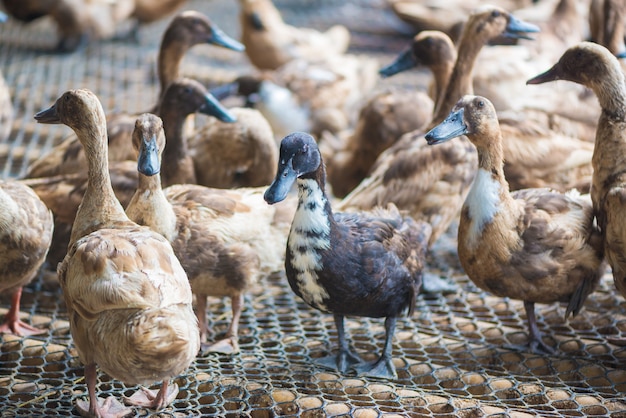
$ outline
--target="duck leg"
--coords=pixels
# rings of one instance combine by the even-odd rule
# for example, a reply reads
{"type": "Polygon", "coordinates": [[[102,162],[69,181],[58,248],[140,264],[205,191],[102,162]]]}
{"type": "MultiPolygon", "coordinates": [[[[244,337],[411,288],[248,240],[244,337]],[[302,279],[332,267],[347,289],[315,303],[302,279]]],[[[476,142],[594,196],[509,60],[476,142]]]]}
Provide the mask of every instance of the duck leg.
{"type": "Polygon", "coordinates": [[[129,398],[124,397],[125,403],[132,405],[149,408],[157,411],[173,402],[176,398],[179,391],[177,384],[170,385],[167,379],[162,382],[161,388],[157,391],[159,392],[142,387],[129,398]]]}
{"type": "Polygon", "coordinates": [[[352,353],[345,337],[344,318],[342,315],[334,315],[334,319],[338,334],[339,350],[338,354],[335,356],[328,356],[313,360],[315,363],[323,367],[335,370],[337,370],[342,373],[346,373],[348,369],[361,363],[362,361],[358,356],[352,353]]]}
{"type": "Polygon", "coordinates": [[[104,400],[97,398],[95,391],[97,376],[96,364],[92,363],[85,366],[84,371],[84,375],[88,390],[89,401],[79,400],[76,401],[76,406],[80,415],[87,418],[121,418],[126,416],[133,412],[132,409],[126,407],[118,401],[115,397],[111,396],[104,400]]]}
{"type": "Polygon", "coordinates": [[[387,317],[385,321],[386,337],[383,351],[379,359],[373,363],[363,363],[354,367],[355,370],[359,376],[364,375],[362,376],[376,377],[390,379],[397,379],[397,374],[392,359],[392,341],[395,331],[397,317],[387,317]]]}
{"type": "Polygon", "coordinates": [[[239,351],[238,340],[238,327],[244,304],[244,297],[243,293],[239,293],[231,298],[232,319],[228,329],[224,338],[210,345],[202,344],[202,352],[216,352],[226,354],[232,354],[239,351]]]}
{"type": "Polygon", "coordinates": [[[4,323],[0,325],[0,333],[11,333],[20,336],[38,335],[46,331],[39,329],[27,324],[19,319],[20,302],[22,293],[22,287],[19,287],[13,294],[11,298],[11,306],[5,317],[4,323]]]}
{"type": "Polygon", "coordinates": [[[549,346],[542,341],[542,336],[540,331],[537,325],[535,311],[534,306],[534,302],[524,301],[524,306],[526,313],[528,322],[529,330],[529,346],[532,352],[539,353],[555,354],[555,349],[549,346]]]}

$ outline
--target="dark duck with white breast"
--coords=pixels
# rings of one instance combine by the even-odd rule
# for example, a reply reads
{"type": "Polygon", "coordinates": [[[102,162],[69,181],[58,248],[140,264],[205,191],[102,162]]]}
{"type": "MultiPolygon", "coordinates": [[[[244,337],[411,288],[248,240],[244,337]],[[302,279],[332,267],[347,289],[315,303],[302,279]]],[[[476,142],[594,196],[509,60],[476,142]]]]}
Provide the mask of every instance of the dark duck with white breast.
{"type": "Polygon", "coordinates": [[[308,304],[320,311],[333,314],[339,338],[339,354],[317,360],[320,365],[336,369],[343,373],[352,369],[361,375],[388,378],[397,377],[392,360],[392,341],[397,319],[404,312],[412,313],[421,286],[424,258],[431,231],[430,225],[401,215],[392,204],[386,209],[376,208],[370,212],[333,213],[325,189],[325,169],[319,149],[313,137],[304,133],[296,132],[285,137],[281,142],[279,163],[276,177],[264,196],[267,203],[274,204],[286,198],[294,182],[298,183],[298,204],[288,238],[285,263],[287,277],[292,290],[308,304]],[[346,315],[377,318],[385,317],[386,338],[382,354],[373,364],[366,363],[350,350],[345,337],[343,320],[346,315]]]}
{"type": "Polygon", "coordinates": [[[535,303],[567,302],[565,317],[580,311],[587,296],[593,291],[605,269],[601,235],[595,224],[590,195],[580,195],[576,190],[563,194],[548,188],[530,188],[509,192],[509,185],[504,174],[503,136],[493,104],[484,97],[465,95],[455,106],[447,118],[424,136],[429,145],[434,145],[464,135],[475,145],[478,155],[478,171],[462,208],[458,232],[458,256],[467,275],[478,287],[495,295],[523,301],[529,328],[529,344],[532,350],[553,353],[553,349],[542,341],[536,322],[534,308],[535,303]]]}

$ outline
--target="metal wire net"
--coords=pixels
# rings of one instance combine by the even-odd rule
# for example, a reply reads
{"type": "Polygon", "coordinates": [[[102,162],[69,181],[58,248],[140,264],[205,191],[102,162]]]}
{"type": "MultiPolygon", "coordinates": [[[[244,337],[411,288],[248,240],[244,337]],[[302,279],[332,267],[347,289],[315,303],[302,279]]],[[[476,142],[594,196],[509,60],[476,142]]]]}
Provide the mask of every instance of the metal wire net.
{"type": "MultiPolygon", "coordinates": [[[[245,416],[258,418],[284,416],[424,417],[626,416],[626,349],[605,342],[608,336],[626,333],[626,302],[616,294],[609,271],[578,317],[564,321],[565,306],[538,305],[539,327],[558,349],[556,356],[541,356],[516,348],[527,342],[525,313],[521,302],[489,296],[475,287],[462,272],[455,255],[453,239],[442,240],[427,263],[430,270],[452,278],[460,289],[449,295],[421,295],[414,316],[399,320],[392,349],[399,379],[388,381],[341,375],[314,367],[311,360],[334,350],[338,341],[332,317],[311,309],[292,293],[283,275],[265,278],[245,299],[246,307],[240,322],[240,354],[199,357],[186,373],[175,379],[181,389],[177,399],[157,416],[245,416]]],[[[0,68],[11,89],[16,115],[9,141],[0,144],[0,166],[3,178],[23,175],[29,163],[62,139],[70,131],[64,126],[34,124],[32,116],[54,102],[67,88],[87,87],[98,94],[106,110],[143,111],[155,103],[158,83],[154,71],[158,45],[167,20],[142,29],[139,44],[109,41],[90,44],[85,51],[65,56],[40,52],[54,45],[54,29],[48,21],[25,26],[9,21],[0,27],[0,68]]],[[[45,270],[24,290],[21,310],[30,322],[50,330],[41,337],[19,338],[4,334],[0,338],[0,416],[75,416],[74,400],[87,395],[82,369],[72,345],[66,313],[55,274],[45,270]]],[[[383,0],[275,1],[289,23],[324,28],[335,22],[352,22],[353,52],[373,55],[387,63],[409,39],[388,28],[403,29],[390,16],[383,0]]],[[[252,69],[243,55],[201,45],[190,50],[183,63],[183,73],[209,84],[223,82],[252,69]]],[[[382,320],[348,318],[345,326],[357,351],[364,359],[372,359],[382,349],[384,330],[382,320]]],[[[185,8],[204,11],[231,36],[238,37],[237,3],[224,0],[207,1],[191,1],[185,8]]],[[[212,339],[226,331],[231,307],[225,300],[211,299],[208,312],[212,339]]],[[[100,373],[98,387],[99,396],[130,396],[136,389],[100,373]]],[[[424,74],[412,74],[394,78],[394,85],[426,86],[415,82],[424,74]]],[[[152,411],[135,408],[135,416],[148,416],[152,411]]],[[[1,296],[1,307],[9,306],[8,296],[1,296]]]]}

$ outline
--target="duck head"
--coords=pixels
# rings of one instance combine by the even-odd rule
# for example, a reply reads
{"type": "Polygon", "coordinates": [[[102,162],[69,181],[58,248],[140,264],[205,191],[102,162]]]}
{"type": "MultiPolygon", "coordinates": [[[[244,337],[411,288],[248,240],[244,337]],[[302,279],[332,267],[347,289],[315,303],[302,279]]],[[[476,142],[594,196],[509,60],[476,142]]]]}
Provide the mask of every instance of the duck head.
{"type": "Polygon", "coordinates": [[[294,182],[301,177],[316,172],[322,163],[321,155],[317,144],[311,135],[301,132],[296,132],[288,135],[282,139],[280,146],[279,162],[276,177],[264,194],[265,201],[269,204],[273,204],[284,200],[287,196],[294,182]]]}
{"type": "Polygon", "coordinates": [[[157,115],[146,113],[139,116],[135,123],[132,139],[133,146],[138,155],[137,162],[137,168],[138,172],[146,176],[153,176],[160,173],[162,149],[163,151],[166,142],[164,133],[162,120],[157,115]]]}
{"type": "Polygon", "coordinates": [[[86,119],[94,120],[99,126],[106,125],[104,112],[101,103],[94,93],[86,89],[68,90],[50,107],[37,113],[34,117],[38,123],[47,124],[64,124],[76,131],[87,129],[89,124],[86,119]]]}
{"type": "Polygon", "coordinates": [[[556,64],[546,71],[528,80],[525,84],[540,84],[557,80],[565,80],[575,82],[590,87],[594,85],[599,76],[605,74],[607,65],[611,65],[621,72],[617,58],[611,54],[609,50],[598,44],[591,42],[582,42],[567,49],[556,64]]]}
{"type": "Polygon", "coordinates": [[[194,80],[186,78],[182,78],[171,83],[166,90],[160,104],[161,108],[173,109],[186,115],[198,112],[215,117],[221,121],[231,123],[236,122],[236,117],[226,108],[198,82],[194,80]]]}
{"type": "Polygon", "coordinates": [[[245,50],[244,45],[227,35],[205,15],[196,11],[184,11],[176,16],[172,21],[164,34],[164,44],[169,40],[177,39],[188,45],[192,45],[204,43],[211,44],[240,52],[245,50]]]}
{"type": "Polygon", "coordinates": [[[492,103],[487,99],[480,96],[466,95],[459,100],[454,107],[449,115],[439,124],[426,133],[425,138],[429,145],[433,145],[445,142],[453,138],[463,135],[467,135],[474,142],[479,138],[490,138],[493,130],[499,128],[496,111],[492,103]]]}
{"type": "Polygon", "coordinates": [[[389,65],[379,70],[381,77],[385,78],[421,65],[433,67],[443,62],[453,62],[456,58],[456,50],[449,36],[442,32],[438,31],[422,31],[415,36],[410,48],[402,53],[389,65]]]}
{"type": "Polygon", "coordinates": [[[481,45],[485,44],[492,39],[500,35],[515,39],[533,39],[527,34],[540,32],[539,26],[520,20],[505,10],[496,6],[484,5],[474,10],[470,15],[463,30],[463,35],[477,38],[476,45],[481,45]]]}

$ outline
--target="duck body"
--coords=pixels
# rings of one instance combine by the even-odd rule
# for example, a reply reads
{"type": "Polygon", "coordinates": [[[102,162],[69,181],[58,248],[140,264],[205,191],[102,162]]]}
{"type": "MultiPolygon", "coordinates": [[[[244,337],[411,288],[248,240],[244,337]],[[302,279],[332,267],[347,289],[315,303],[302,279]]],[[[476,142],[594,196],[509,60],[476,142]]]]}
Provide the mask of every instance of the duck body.
{"type": "Polygon", "coordinates": [[[68,313],[71,333],[81,361],[85,366],[85,378],[89,394],[89,402],[77,401],[77,407],[83,416],[101,416],[111,413],[127,414],[131,412],[114,399],[98,400],[95,389],[97,378],[96,369],[98,365],[110,376],[132,384],[148,384],[162,379],[163,383],[157,394],[143,388],[125,401],[131,404],[160,409],[176,397],[178,386],[169,384],[169,379],[183,372],[194,360],[200,346],[198,325],[192,307],[192,296],[187,277],[167,240],[158,234],[129,220],[113,192],[108,171],[105,116],[98,98],[88,90],[70,90],[59,98],[52,107],[36,114],[39,123],[64,123],[72,128],[85,148],[88,164],[89,182],[73,224],[67,255],[59,265],[57,271],[68,313]]]}
{"type": "Polygon", "coordinates": [[[299,28],[286,24],[283,20],[278,10],[270,0],[240,0],[240,22],[242,30],[242,42],[246,48],[246,53],[251,63],[260,70],[274,70],[294,59],[318,56],[326,56],[343,53],[347,50],[350,40],[349,31],[344,26],[336,25],[323,32],[310,28],[299,28]]]}
{"type": "Polygon", "coordinates": [[[0,292],[12,294],[11,307],[0,327],[0,332],[8,332],[18,335],[29,335],[42,332],[21,321],[18,317],[22,287],[28,284],[36,275],[44,262],[51,243],[54,225],[51,212],[41,200],[30,188],[15,181],[0,181],[0,249],[2,250],[0,260],[0,292]]]}
{"type": "Polygon", "coordinates": [[[197,183],[205,186],[220,188],[257,187],[269,185],[273,178],[273,171],[278,159],[278,150],[270,124],[258,110],[246,108],[230,108],[229,111],[235,120],[228,122],[223,122],[214,117],[205,123],[203,127],[193,132],[188,141],[190,155],[193,161],[197,183]]]}
{"type": "Polygon", "coordinates": [[[353,365],[359,373],[383,377],[394,377],[396,372],[391,361],[391,342],[396,318],[405,311],[412,312],[421,284],[421,273],[427,242],[431,229],[429,225],[400,215],[396,208],[378,209],[369,213],[333,213],[324,190],[325,176],[321,155],[312,137],[302,133],[295,133],[284,138],[281,144],[281,160],[275,180],[265,193],[265,200],[271,204],[284,199],[293,183],[298,182],[298,204],[291,227],[286,248],[285,270],[292,290],[312,307],[334,315],[340,338],[340,351],[337,357],[323,358],[320,363],[345,372],[353,365]],[[343,319],[346,315],[386,318],[386,341],[383,353],[374,365],[362,364],[355,355],[349,352],[344,336],[343,319]]]}
{"type": "Polygon", "coordinates": [[[137,121],[133,140],[139,156],[137,168],[140,173],[139,186],[126,210],[129,217],[140,224],[148,226],[168,239],[188,276],[192,291],[196,296],[197,312],[202,342],[207,340],[206,302],[207,296],[228,297],[232,300],[233,319],[223,340],[205,348],[208,350],[231,353],[238,350],[237,338],[239,318],[243,309],[243,295],[258,279],[262,271],[268,274],[282,267],[282,256],[279,251],[286,243],[286,231],[276,234],[271,227],[275,210],[264,203],[260,192],[253,189],[231,190],[212,189],[196,185],[174,185],[162,191],[159,173],[161,152],[165,144],[161,121],[156,115],[144,114],[137,121]],[[271,237],[280,237],[278,242],[274,242],[271,237]]]}
{"type": "Polygon", "coordinates": [[[588,42],[581,42],[565,51],[559,60],[548,70],[527,81],[528,84],[539,84],[560,79],[582,84],[592,89],[596,95],[602,109],[597,126],[594,152],[592,162],[594,170],[592,179],[591,196],[597,221],[603,235],[606,257],[612,269],[615,285],[622,295],[626,296],[626,263],[623,256],[626,246],[626,229],[623,222],[623,212],[626,208],[626,177],[624,173],[626,165],[625,153],[626,147],[626,89],[624,82],[624,74],[617,59],[606,47],[588,42]]]}
{"type": "Polygon", "coordinates": [[[503,169],[502,137],[494,107],[487,99],[479,96],[464,96],[453,109],[450,116],[426,135],[427,141],[433,145],[465,133],[477,148],[479,164],[478,172],[462,208],[458,234],[458,252],[461,263],[468,276],[477,286],[498,296],[523,300],[528,315],[531,348],[552,352],[541,340],[534,318],[534,303],[568,302],[566,316],[578,313],[587,297],[596,286],[605,269],[603,246],[599,230],[594,225],[594,215],[589,195],[580,196],[576,191],[564,194],[546,188],[526,189],[510,193],[503,169]]]}

